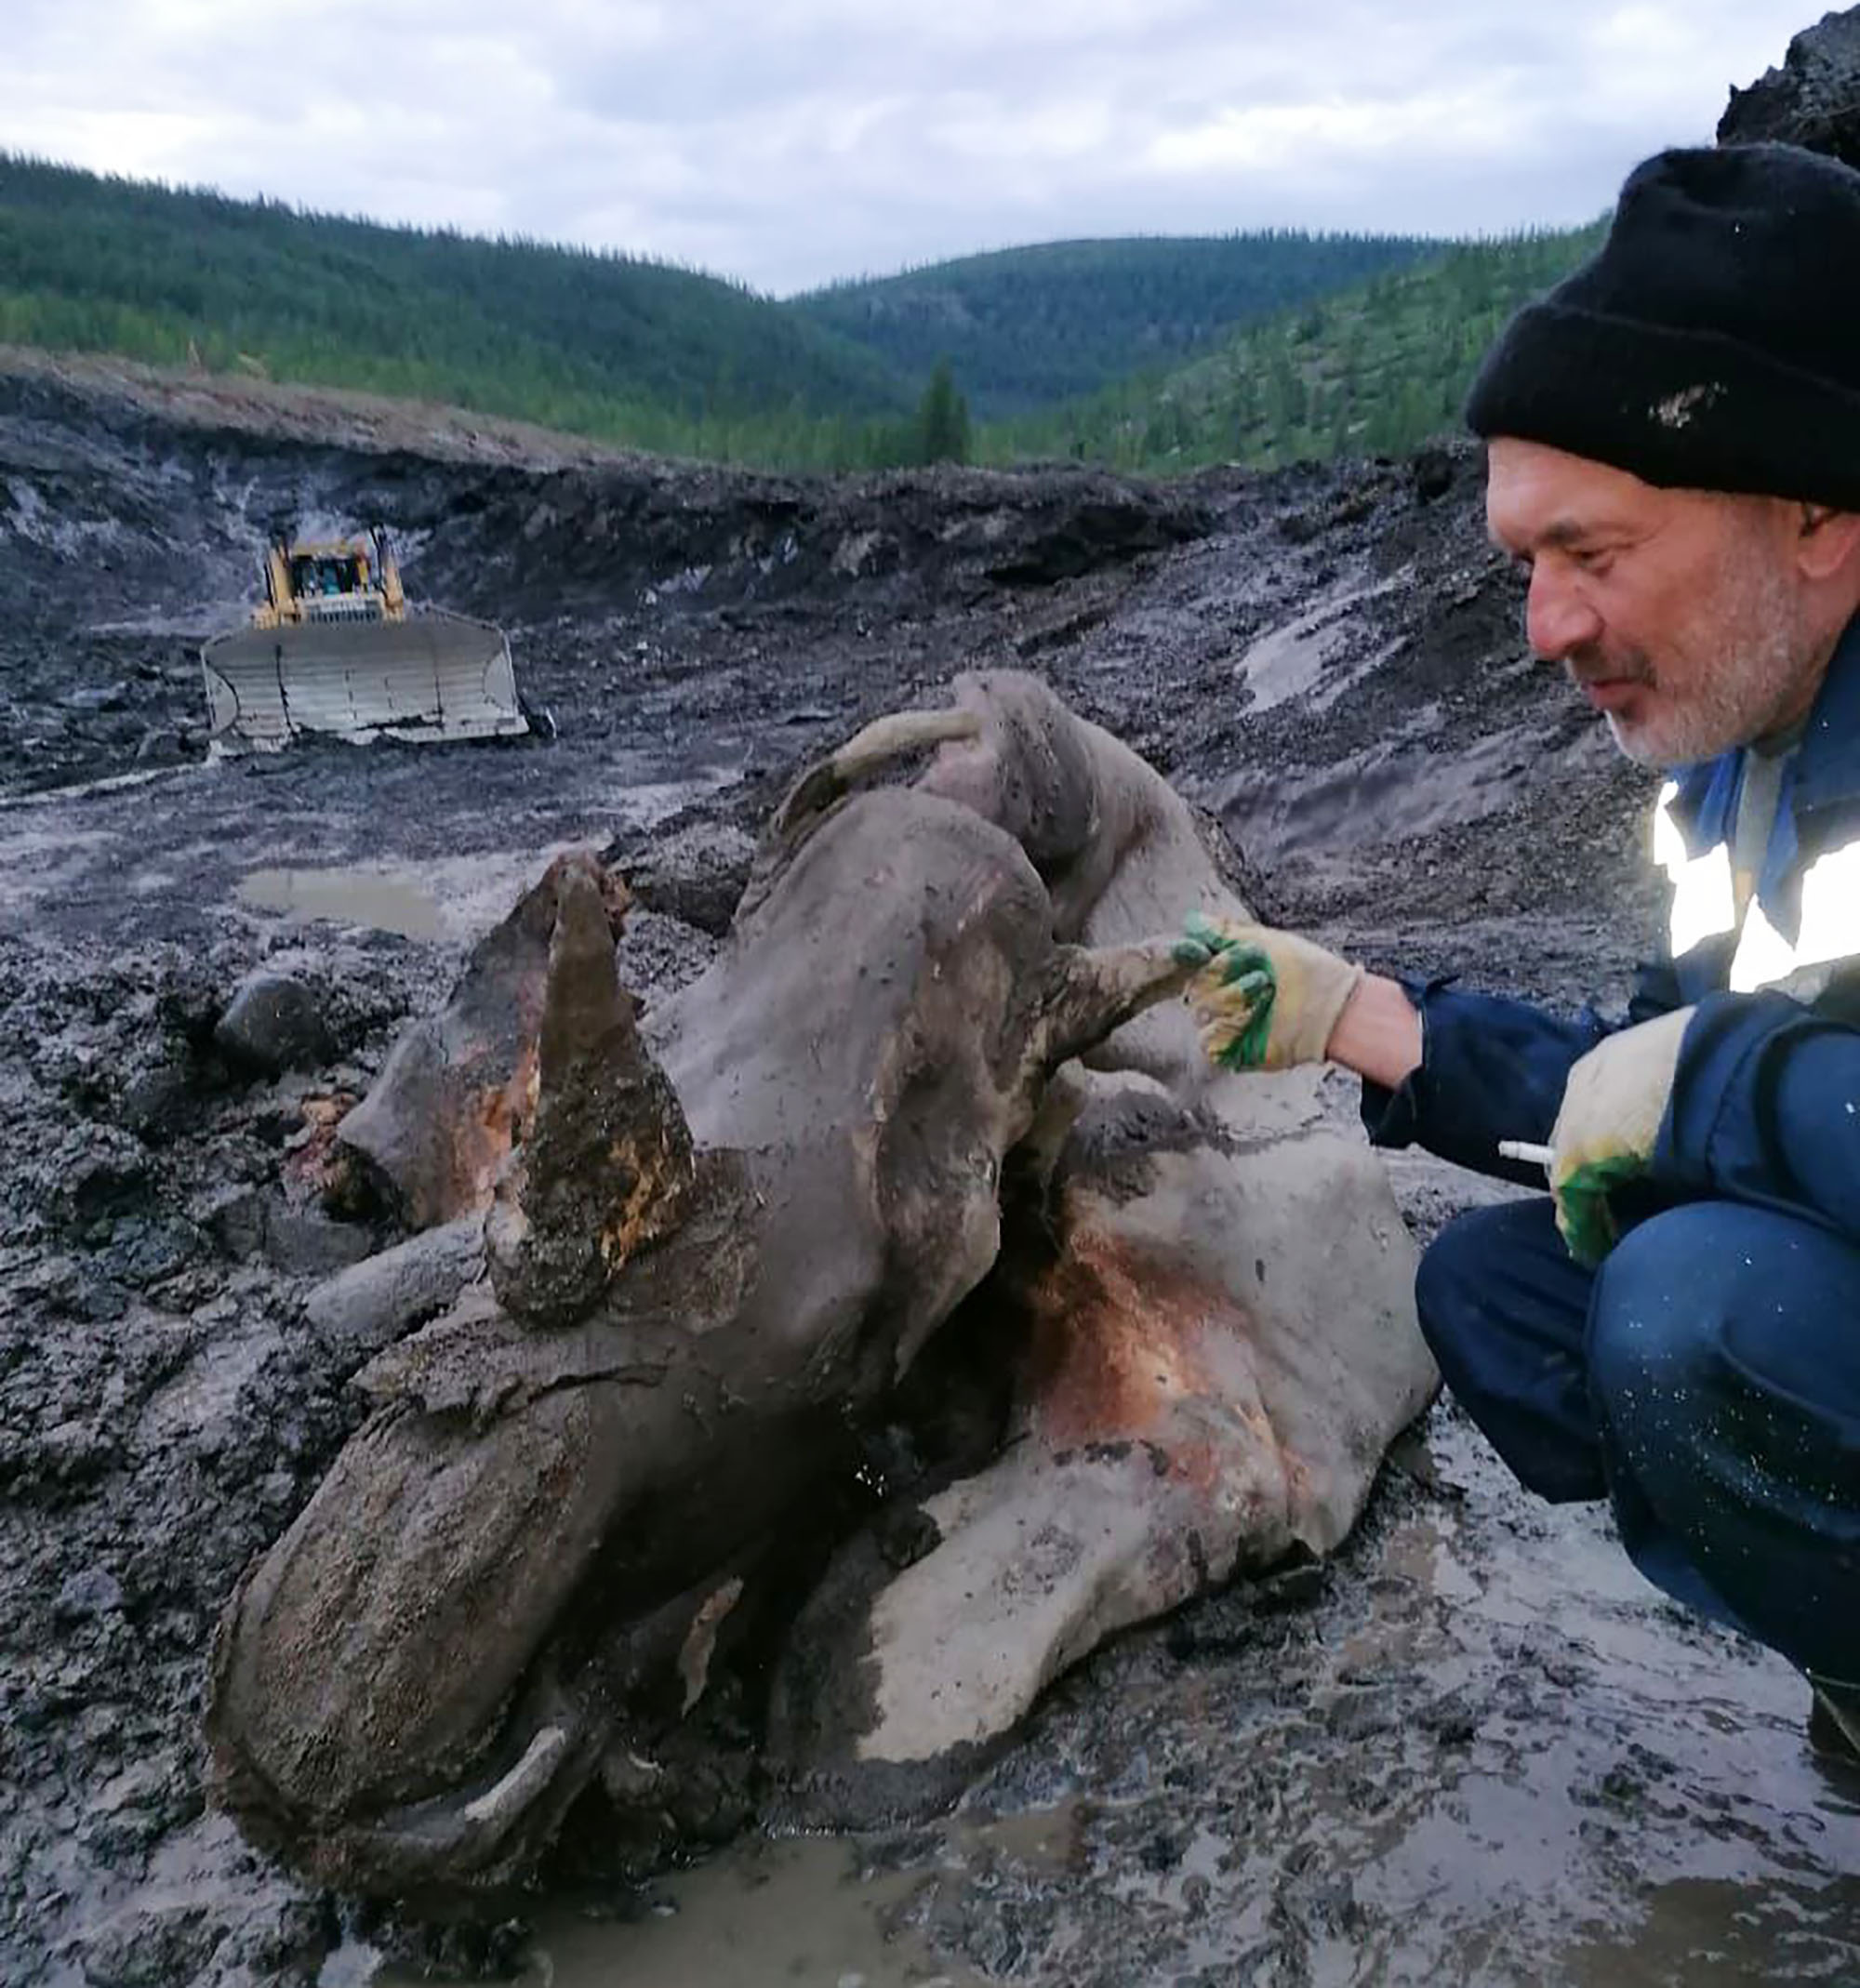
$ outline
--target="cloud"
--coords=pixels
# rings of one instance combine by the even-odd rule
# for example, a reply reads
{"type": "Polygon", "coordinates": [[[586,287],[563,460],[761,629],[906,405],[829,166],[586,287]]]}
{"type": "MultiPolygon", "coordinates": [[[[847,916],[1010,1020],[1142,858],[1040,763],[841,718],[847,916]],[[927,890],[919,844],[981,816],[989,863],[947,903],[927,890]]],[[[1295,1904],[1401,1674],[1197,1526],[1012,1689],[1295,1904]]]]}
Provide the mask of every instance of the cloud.
{"type": "Polygon", "coordinates": [[[272,0],[262,10],[223,0],[12,0],[1,144],[105,170],[276,196],[318,208],[597,245],[694,263],[777,292],[987,247],[1073,235],[1195,232],[1279,224],[1460,233],[1588,219],[1607,204],[1628,165],[1663,143],[1708,140],[1728,90],[1777,61],[1804,17],[1798,0],[1691,0],[1689,7],[1568,0],[1555,11],[1475,0],[1418,0],[1400,10],[1364,0],[948,0],[904,14],[859,0],[539,0],[515,9],[499,1],[272,0]]]}

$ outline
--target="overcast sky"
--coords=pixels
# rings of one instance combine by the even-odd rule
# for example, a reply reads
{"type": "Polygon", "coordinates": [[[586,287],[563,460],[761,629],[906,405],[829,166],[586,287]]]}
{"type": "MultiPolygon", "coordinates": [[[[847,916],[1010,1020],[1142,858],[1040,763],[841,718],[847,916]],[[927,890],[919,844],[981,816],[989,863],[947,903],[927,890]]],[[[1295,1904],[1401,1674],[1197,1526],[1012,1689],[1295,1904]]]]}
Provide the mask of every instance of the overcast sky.
{"type": "Polygon", "coordinates": [[[682,260],[777,293],[983,248],[1083,235],[1206,232],[1274,225],[1463,233],[1588,219],[1606,205],[1630,163],[1665,143],[1708,141],[1728,91],[1780,61],[1790,36],[1823,11],[1807,0],[6,0],[0,146],[124,174],[277,196],[317,208],[602,245],[682,260]]]}

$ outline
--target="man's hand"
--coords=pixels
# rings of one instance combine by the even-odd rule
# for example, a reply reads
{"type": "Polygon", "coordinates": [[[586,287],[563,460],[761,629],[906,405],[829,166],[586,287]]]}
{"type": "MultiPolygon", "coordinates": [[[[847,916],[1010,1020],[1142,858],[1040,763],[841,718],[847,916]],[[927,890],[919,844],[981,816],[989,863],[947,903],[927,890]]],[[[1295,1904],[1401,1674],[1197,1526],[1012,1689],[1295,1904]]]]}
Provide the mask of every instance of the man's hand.
{"type": "Polygon", "coordinates": [[[1556,1201],[1556,1223],[1574,1259],[1590,1268],[1601,1263],[1618,1238],[1608,1199],[1611,1190],[1647,1173],[1672,1088],[1681,1042],[1694,1010],[1688,1007],[1607,1037],[1573,1066],[1551,1138],[1550,1188],[1556,1201]]]}
{"type": "Polygon", "coordinates": [[[1263,926],[1196,915],[1189,919],[1176,955],[1185,963],[1202,967],[1186,994],[1201,1027],[1201,1044],[1211,1061],[1223,1068],[1277,1070],[1323,1059],[1338,1018],[1363,977],[1363,969],[1299,936],[1263,926]]]}

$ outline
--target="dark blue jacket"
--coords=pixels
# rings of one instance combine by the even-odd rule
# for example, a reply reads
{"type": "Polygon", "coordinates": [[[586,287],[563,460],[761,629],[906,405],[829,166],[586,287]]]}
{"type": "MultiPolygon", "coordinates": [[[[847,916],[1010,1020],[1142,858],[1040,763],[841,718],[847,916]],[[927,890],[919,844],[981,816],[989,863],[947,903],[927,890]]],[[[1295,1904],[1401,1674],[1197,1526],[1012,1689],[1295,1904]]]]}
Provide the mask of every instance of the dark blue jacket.
{"type": "Polygon", "coordinates": [[[1541,1188],[1543,1170],[1497,1159],[1500,1138],[1548,1142],[1572,1064],[1614,1027],[1694,1003],[1649,1182],[1676,1199],[1717,1196],[1808,1215],[1860,1241],[1860,616],[1837,647],[1799,749],[1785,771],[1775,824],[1742,934],[1731,929],[1729,846],[1744,762],[1741,750],[1680,773],[1661,795],[1667,824],[1655,836],[1676,884],[1673,948],[1640,973],[1625,1023],[1608,1024],[1591,1009],[1566,1020],[1521,1001],[1463,991],[1443,981],[1410,987],[1424,1022],[1424,1063],[1396,1092],[1364,1083],[1363,1120],[1377,1146],[1422,1145],[1444,1160],[1541,1188]]]}

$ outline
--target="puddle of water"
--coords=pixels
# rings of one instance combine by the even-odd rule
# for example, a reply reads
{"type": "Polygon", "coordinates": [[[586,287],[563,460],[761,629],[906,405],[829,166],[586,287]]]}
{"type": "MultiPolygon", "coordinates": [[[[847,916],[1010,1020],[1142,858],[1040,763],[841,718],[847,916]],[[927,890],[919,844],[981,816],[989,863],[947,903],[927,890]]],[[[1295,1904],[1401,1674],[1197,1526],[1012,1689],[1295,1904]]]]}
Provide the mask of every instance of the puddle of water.
{"type": "MultiPolygon", "coordinates": [[[[599,1921],[559,1908],[539,1915],[534,1948],[516,1988],[987,1988],[978,1975],[936,1958],[910,1930],[887,1938],[882,1920],[923,1880],[921,1869],[859,1878],[856,1846],[844,1837],[818,1837],[747,1844],[654,1886],[654,1895],[669,1907],[631,1922],[599,1921]]],[[[373,1988],[411,1988],[434,1980],[389,1968],[373,1975],[373,1988]]]]}
{"type": "Polygon", "coordinates": [[[982,1820],[961,1813],[950,1819],[944,1833],[952,1857],[964,1863],[987,1855],[1003,1858],[1029,1873],[1061,1873],[1079,1856],[1083,1817],[1077,1798],[1070,1799],[1055,1807],[998,1814],[982,1820]]]}
{"type": "Polygon", "coordinates": [[[1618,1988],[1628,1982],[1654,1988],[1749,1988],[1784,1980],[1840,1982],[1853,1981],[1851,1932],[1860,1897],[1860,1878],[1820,1887],[1785,1884],[1762,1889],[1714,1880],[1686,1880],[1656,1886],[1649,1894],[1645,1919],[1617,1939],[1601,1934],[1563,1955],[1563,1977],[1571,1988],[1618,1988]]]}
{"type": "MultiPolygon", "coordinates": [[[[606,837],[605,824],[595,834],[514,850],[401,863],[265,868],[247,874],[236,887],[236,900],[247,908],[282,915],[295,923],[317,921],[383,930],[418,940],[446,939],[470,943],[505,918],[556,855],[574,848],[600,849],[606,837]]],[[[741,778],[735,765],[705,765],[690,777],[658,781],[631,778],[611,797],[612,816],[649,831],[694,800],[741,778]]],[[[269,854],[290,854],[292,842],[272,839],[269,854]]],[[[315,817],[305,817],[305,830],[314,833],[315,817]]]]}
{"type": "Polygon", "coordinates": [[[236,895],[241,903],[252,908],[282,913],[294,922],[325,921],[388,931],[417,939],[438,939],[445,934],[445,919],[433,898],[402,875],[358,868],[269,868],[251,872],[239,884],[236,895]]]}

